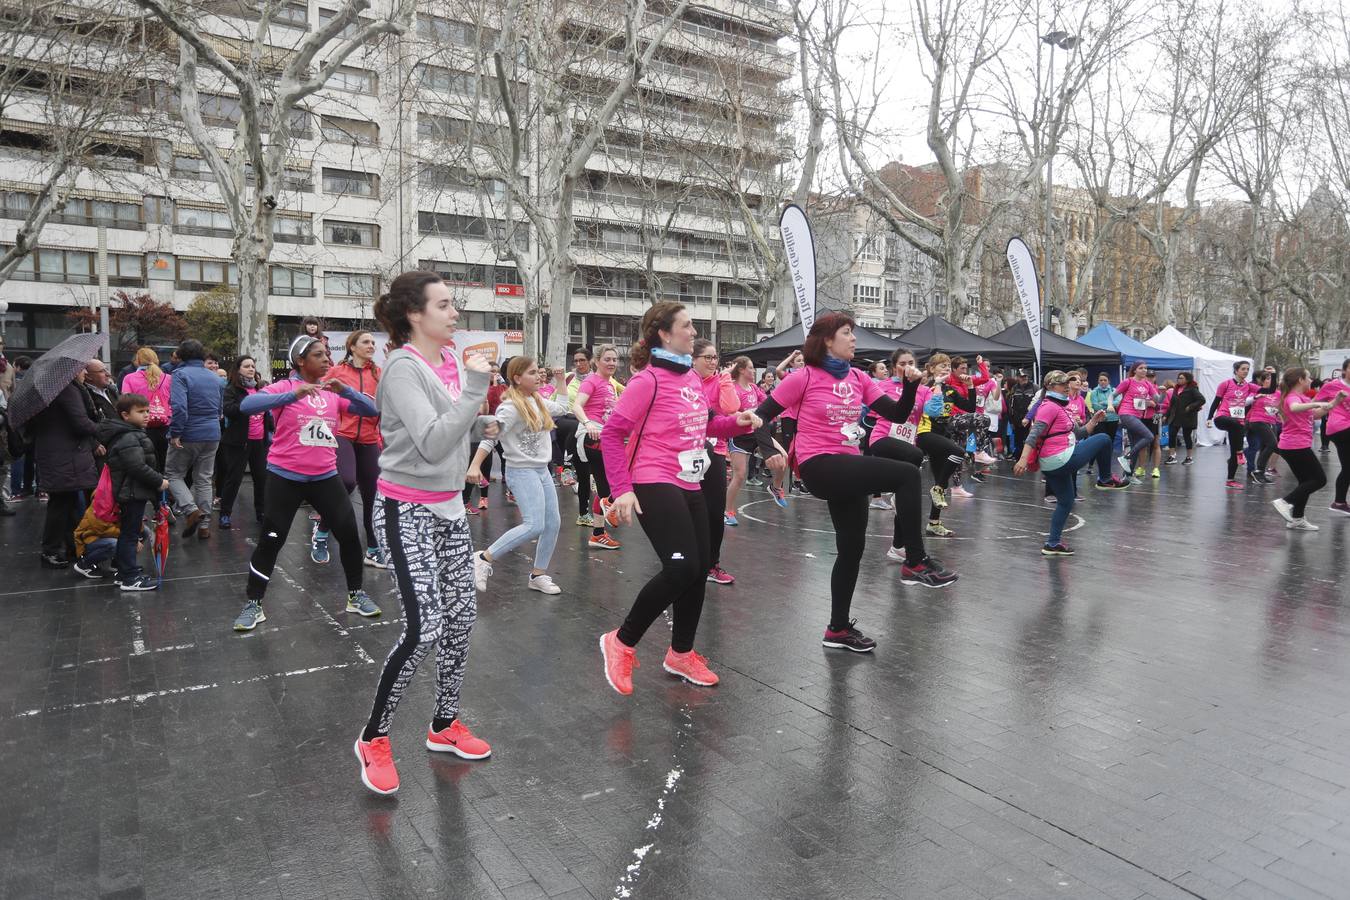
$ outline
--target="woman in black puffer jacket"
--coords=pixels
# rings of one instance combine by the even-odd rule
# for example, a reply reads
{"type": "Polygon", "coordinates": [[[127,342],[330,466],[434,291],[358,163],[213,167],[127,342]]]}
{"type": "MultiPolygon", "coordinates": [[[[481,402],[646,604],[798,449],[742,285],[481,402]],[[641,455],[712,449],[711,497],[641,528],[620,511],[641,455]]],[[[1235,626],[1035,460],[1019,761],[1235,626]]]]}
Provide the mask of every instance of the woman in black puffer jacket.
{"type": "Polygon", "coordinates": [[[1167,422],[1169,429],[1169,454],[1165,464],[1174,464],[1177,460],[1177,450],[1184,438],[1186,454],[1183,464],[1190,465],[1193,461],[1195,431],[1198,425],[1198,414],[1206,402],[1191,372],[1180,372],[1168,407],[1167,422]]]}
{"type": "Polygon", "coordinates": [[[77,380],[73,380],[57,396],[52,403],[28,424],[26,429],[33,439],[33,457],[38,468],[39,488],[49,495],[41,543],[42,565],[46,568],[66,568],[75,554],[74,533],[97,481],[94,453],[97,445],[94,437],[97,427],[92,402],[77,380]]]}

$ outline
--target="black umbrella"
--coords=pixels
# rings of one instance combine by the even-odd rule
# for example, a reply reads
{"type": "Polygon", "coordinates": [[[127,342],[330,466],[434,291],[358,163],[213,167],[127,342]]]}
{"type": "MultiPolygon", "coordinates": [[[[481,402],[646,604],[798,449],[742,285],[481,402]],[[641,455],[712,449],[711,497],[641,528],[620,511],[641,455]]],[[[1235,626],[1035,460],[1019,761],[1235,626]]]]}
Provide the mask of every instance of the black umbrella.
{"type": "Polygon", "coordinates": [[[68,386],[97,354],[102,345],[103,335],[95,333],[79,333],[70,336],[36,360],[23,378],[18,381],[9,404],[10,425],[18,430],[49,406],[63,389],[68,386]]]}

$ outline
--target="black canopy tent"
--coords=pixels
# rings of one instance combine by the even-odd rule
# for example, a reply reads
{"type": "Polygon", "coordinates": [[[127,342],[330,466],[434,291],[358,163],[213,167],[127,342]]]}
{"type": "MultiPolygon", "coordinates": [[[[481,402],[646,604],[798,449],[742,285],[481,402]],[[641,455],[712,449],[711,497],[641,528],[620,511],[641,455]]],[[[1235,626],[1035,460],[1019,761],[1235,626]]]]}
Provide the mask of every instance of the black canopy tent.
{"type": "MultiPolygon", "coordinates": [[[[800,323],[795,323],[787,329],[744,349],[728,354],[728,359],[743,355],[749,357],[756,366],[777,365],[793,351],[801,348],[805,338],[800,323]]],[[[857,341],[854,360],[871,360],[888,359],[904,342],[889,338],[858,325],[854,330],[857,341]]],[[[818,317],[831,310],[819,310],[818,317]]]]}
{"type": "MultiPolygon", "coordinates": [[[[1051,332],[1043,331],[1041,336],[1042,348],[1042,368],[1046,370],[1082,367],[1091,370],[1102,370],[1115,371],[1121,364],[1121,354],[1082,343],[1051,332]]],[[[1022,320],[995,334],[991,339],[1020,348],[1034,356],[1034,349],[1028,325],[1022,320]]]]}
{"type": "Polygon", "coordinates": [[[1030,350],[985,338],[963,329],[937,315],[931,315],[908,330],[897,336],[896,340],[913,349],[920,360],[935,352],[967,357],[972,363],[977,355],[999,365],[1030,365],[1034,360],[1034,354],[1030,350]]]}

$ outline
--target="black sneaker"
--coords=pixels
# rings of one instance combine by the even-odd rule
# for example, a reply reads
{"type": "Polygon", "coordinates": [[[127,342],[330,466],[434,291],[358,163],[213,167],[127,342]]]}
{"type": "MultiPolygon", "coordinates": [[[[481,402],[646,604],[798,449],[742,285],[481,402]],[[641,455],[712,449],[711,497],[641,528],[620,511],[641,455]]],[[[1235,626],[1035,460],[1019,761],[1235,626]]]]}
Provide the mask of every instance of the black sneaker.
{"type": "Polygon", "coordinates": [[[829,648],[845,649],[857,652],[870,652],[876,648],[876,641],[862,634],[856,627],[856,619],[850,621],[847,627],[838,631],[827,628],[822,639],[822,646],[829,648]]]}
{"type": "Polygon", "coordinates": [[[955,582],[959,577],[956,573],[943,569],[940,563],[928,556],[924,561],[913,567],[906,564],[901,566],[901,583],[907,585],[921,585],[933,588],[943,588],[955,582]]]}
{"type": "Polygon", "coordinates": [[[1070,556],[1074,555],[1074,551],[1062,542],[1054,545],[1048,544],[1044,545],[1041,551],[1044,556],[1070,556]]]}
{"type": "Polygon", "coordinates": [[[1248,471],[1248,483],[1257,484],[1262,483],[1259,477],[1255,471],[1248,471]]]}
{"type": "Polygon", "coordinates": [[[133,579],[123,580],[118,580],[118,586],[122,592],[136,592],[153,591],[157,589],[159,585],[156,579],[143,575],[133,579]]]}
{"type": "Polygon", "coordinates": [[[986,483],[985,474],[974,470],[970,475],[972,480],[978,483],[986,483]]]}
{"type": "Polygon", "coordinates": [[[73,565],[73,570],[82,577],[89,579],[100,579],[106,576],[96,563],[87,563],[82,560],[76,560],[73,565]]]}
{"type": "Polygon", "coordinates": [[[1193,464],[1193,458],[1187,457],[1180,462],[1184,466],[1188,466],[1193,464]]]}
{"type": "Polygon", "coordinates": [[[70,567],[70,561],[63,557],[43,553],[40,557],[41,567],[49,569],[64,569],[70,567]]]}

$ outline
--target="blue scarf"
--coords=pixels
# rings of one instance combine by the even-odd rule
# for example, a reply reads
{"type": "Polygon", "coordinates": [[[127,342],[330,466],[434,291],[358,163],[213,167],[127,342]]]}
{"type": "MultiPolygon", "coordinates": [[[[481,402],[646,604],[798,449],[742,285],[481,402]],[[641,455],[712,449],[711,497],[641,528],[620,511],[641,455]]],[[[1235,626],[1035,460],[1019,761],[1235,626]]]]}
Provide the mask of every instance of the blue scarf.
{"type": "Polygon", "coordinates": [[[847,376],[851,367],[849,362],[831,355],[827,354],[823,362],[822,367],[830,374],[837,379],[841,380],[847,376]]]}
{"type": "Polygon", "coordinates": [[[1066,405],[1068,401],[1067,395],[1054,391],[1046,390],[1045,398],[1062,406],[1066,405]]]}
{"type": "Polygon", "coordinates": [[[688,367],[692,367],[693,361],[691,354],[676,354],[663,348],[660,347],[651,349],[650,353],[654,357],[669,362],[688,367]]]}

